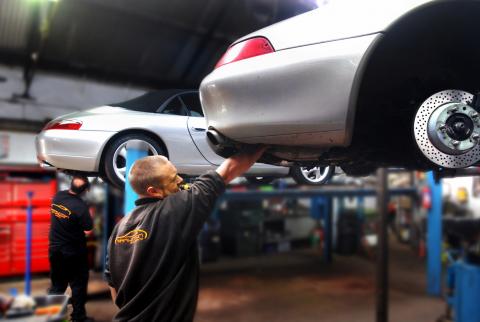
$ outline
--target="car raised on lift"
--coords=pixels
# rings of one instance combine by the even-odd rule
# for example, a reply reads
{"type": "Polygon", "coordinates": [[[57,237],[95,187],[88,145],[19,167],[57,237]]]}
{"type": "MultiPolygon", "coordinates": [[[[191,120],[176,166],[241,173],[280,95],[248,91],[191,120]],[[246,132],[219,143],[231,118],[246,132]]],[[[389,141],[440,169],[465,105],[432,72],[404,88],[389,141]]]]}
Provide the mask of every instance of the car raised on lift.
{"type": "MultiPolygon", "coordinates": [[[[172,89],[147,93],[141,96],[128,101],[94,108],[84,111],[71,113],[57,118],[48,123],[36,138],[37,158],[40,164],[47,167],[51,166],[59,169],[101,176],[107,181],[121,188],[125,182],[126,164],[126,147],[128,142],[134,140],[143,141],[148,147],[149,155],[165,155],[176,167],[180,174],[188,176],[197,176],[214,169],[222,162],[223,158],[215,154],[208,145],[205,134],[206,126],[197,90],[172,89]]],[[[277,177],[292,176],[300,184],[320,185],[329,180],[334,173],[334,167],[315,166],[307,167],[282,167],[256,163],[246,174],[247,180],[257,183],[266,183],[277,177]]]]}
{"type": "Polygon", "coordinates": [[[363,0],[331,0],[314,10],[262,29],[237,40],[231,45],[213,70],[202,82],[200,89],[201,101],[207,121],[209,142],[218,154],[225,156],[246,144],[266,144],[270,146],[261,162],[274,164],[311,164],[338,165],[349,175],[362,175],[370,173],[380,166],[389,166],[426,170],[458,169],[478,164],[480,160],[480,102],[478,95],[480,88],[478,58],[480,54],[478,19],[480,15],[480,1],[472,0],[363,0]]]}

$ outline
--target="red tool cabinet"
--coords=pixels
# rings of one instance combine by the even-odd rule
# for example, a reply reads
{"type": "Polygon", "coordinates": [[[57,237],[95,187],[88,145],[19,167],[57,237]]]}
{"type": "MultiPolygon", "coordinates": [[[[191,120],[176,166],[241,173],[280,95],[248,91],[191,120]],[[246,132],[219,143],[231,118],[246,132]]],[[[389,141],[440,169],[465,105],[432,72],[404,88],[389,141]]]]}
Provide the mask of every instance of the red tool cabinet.
{"type": "Polygon", "coordinates": [[[34,191],[32,203],[33,208],[32,239],[32,251],[31,272],[49,272],[48,249],[48,235],[50,219],[49,211],[51,200],[57,190],[57,180],[53,177],[46,177],[41,180],[37,179],[29,179],[27,174],[25,177],[12,179],[7,177],[0,178],[0,277],[7,276],[22,275],[25,271],[26,239],[26,233],[27,191],[34,191]]]}

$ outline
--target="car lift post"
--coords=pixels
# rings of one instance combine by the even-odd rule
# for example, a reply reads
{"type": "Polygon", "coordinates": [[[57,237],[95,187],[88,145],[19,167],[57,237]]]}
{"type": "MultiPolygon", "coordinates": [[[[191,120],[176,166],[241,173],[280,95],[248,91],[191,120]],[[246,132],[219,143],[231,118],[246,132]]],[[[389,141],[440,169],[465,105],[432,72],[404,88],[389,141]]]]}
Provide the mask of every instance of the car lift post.
{"type": "Polygon", "coordinates": [[[442,245],[442,191],[441,184],[435,180],[433,172],[429,172],[427,175],[427,180],[431,193],[431,206],[428,212],[427,223],[427,293],[434,296],[441,296],[442,287],[442,265],[441,261],[442,245]]]}
{"type": "Polygon", "coordinates": [[[324,232],[324,239],[323,258],[326,263],[332,263],[333,234],[332,211],[332,206],[331,208],[332,201],[332,197],[319,196],[311,197],[311,202],[310,213],[311,217],[317,220],[323,220],[324,232]]]}
{"type": "Polygon", "coordinates": [[[127,150],[125,179],[124,210],[124,216],[128,215],[135,206],[135,201],[138,196],[133,190],[128,180],[128,176],[131,167],[135,161],[139,159],[148,155],[148,146],[145,142],[138,140],[132,140],[127,142],[126,149],[127,150]]]}
{"type": "Polygon", "coordinates": [[[25,274],[25,290],[24,294],[30,297],[31,291],[31,268],[32,246],[32,230],[33,212],[33,208],[32,201],[34,193],[33,191],[27,191],[27,200],[28,204],[27,205],[26,240],[25,246],[26,246],[25,274]]]}
{"type": "Polygon", "coordinates": [[[387,179],[388,173],[386,168],[380,168],[377,172],[377,205],[379,218],[378,233],[377,262],[377,269],[376,273],[377,277],[376,286],[376,322],[388,322],[388,299],[389,277],[389,267],[388,262],[389,258],[388,249],[388,218],[387,205],[389,196],[387,179]]]}
{"type": "Polygon", "coordinates": [[[105,197],[105,201],[103,205],[103,216],[102,221],[103,219],[102,230],[102,272],[105,271],[106,265],[106,261],[108,250],[108,241],[110,233],[109,226],[109,216],[110,218],[109,211],[109,186],[105,185],[104,189],[105,197]]]}

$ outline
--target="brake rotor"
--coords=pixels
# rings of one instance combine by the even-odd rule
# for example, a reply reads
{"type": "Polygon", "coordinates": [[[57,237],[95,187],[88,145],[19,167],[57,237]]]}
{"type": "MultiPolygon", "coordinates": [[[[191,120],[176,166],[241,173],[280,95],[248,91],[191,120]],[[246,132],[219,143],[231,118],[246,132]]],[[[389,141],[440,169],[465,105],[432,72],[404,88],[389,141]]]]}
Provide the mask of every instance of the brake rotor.
{"type": "Polygon", "coordinates": [[[414,133],[417,144],[424,155],[432,162],[442,167],[449,168],[462,168],[470,166],[476,163],[480,160],[480,117],[474,108],[471,106],[474,96],[467,92],[459,90],[446,90],[437,93],[431,96],[421,105],[416,114],[414,122],[414,133]]]}

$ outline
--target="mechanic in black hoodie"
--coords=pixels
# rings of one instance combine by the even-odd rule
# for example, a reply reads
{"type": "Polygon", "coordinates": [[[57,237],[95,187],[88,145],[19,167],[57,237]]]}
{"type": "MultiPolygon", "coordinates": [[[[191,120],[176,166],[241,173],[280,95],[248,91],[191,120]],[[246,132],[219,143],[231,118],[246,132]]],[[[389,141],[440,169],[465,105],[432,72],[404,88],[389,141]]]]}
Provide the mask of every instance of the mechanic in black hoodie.
{"type": "Polygon", "coordinates": [[[217,198],[224,192],[226,184],[249,169],[263,153],[265,149],[261,148],[251,153],[241,153],[225,160],[216,171],[210,171],[198,178],[188,190],[180,190],[179,186],[183,180],[177,173],[176,167],[163,156],[150,156],[136,161],[132,167],[129,177],[130,184],[139,197],[136,203],[136,208],[116,225],[109,240],[108,253],[105,276],[111,288],[112,297],[119,310],[113,321],[164,321],[169,322],[182,321],[193,321],[196,309],[199,285],[199,265],[197,237],[204,223],[213,209],[217,198]]]}
{"type": "Polygon", "coordinates": [[[85,307],[87,296],[87,288],[89,275],[88,268],[87,252],[85,232],[92,229],[93,225],[87,204],[80,197],[89,189],[89,182],[87,177],[81,176],[74,176],[71,182],[70,189],[58,192],[53,199],[50,211],[51,215],[51,223],[49,235],[49,257],[51,269],[50,275],[51,279],[51,287],[48,294],[64,294],[69,284],[72,291],[71,304],[72,302],[73,310],[71,317],[72,321],[79,322],[93,321],[93,319],[87,317],[85,307]]]}

